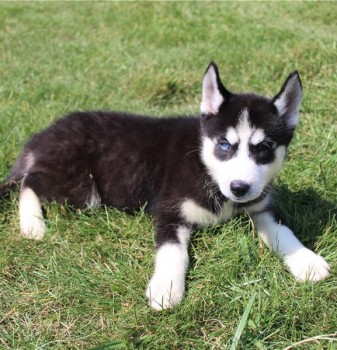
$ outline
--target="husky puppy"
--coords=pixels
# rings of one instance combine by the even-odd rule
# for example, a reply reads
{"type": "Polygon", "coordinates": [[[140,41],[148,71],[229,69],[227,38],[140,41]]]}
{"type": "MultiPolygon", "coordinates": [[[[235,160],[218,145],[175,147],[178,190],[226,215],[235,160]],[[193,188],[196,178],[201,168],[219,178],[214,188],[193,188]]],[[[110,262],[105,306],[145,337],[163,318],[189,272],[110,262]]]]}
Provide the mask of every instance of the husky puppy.
{"type": "Polygon", "coordinates": [[[299,109],[302,96],[302,85],[297,71],[290,74],[279,92],[271,99],[253,94],[238,94],[228,91],[221,82],[217,66],[212,62],[208,67],[203,79],[201,117],[156,118],[113,112],[77,112],[65,117],[31,138],[13,167],[8,179],[10,183],[20,183],[19,211],[21,232],[25,237],[40,240],[46,231],[41,205],[42,200],[66,201],[75,208],[93,207],[105,205],[128,210],[135,210],[146,203],[148,212],[154,216],[156,225],[156,251],[154,272],[146,291],[149,304],[157,310],[173,307],[181,302],[185,289],[185,276],[189,261],[188,252],[189,239],[193,229],[226,220],[237,214],[244,212],[251,216],[262,240],[283,259],[285,264],[296,279],[316,281],[323,279],[329,274],[329,266],[324,259],[302,245],[290,229],[280,222],[271,199],[271,188],[274,177],[280,171],[286,156],[286,152],[299,118],[299,109]]]}

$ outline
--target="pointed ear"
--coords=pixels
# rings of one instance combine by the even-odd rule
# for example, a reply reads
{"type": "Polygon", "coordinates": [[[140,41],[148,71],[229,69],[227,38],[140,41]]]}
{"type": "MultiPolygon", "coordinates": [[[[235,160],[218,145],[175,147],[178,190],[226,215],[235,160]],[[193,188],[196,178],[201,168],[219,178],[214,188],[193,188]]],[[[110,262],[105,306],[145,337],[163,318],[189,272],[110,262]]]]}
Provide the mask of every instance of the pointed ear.
{"type": "Polygon", "coordinates": [[[300,78],[298,72],[294,71],[289,75],[279,93],[274,97],[272,101],[277,109],[279,114],[285,118],[286,122],[289,127],[295,128],[298,123],[299,115],[299,109],[302,98],[302,86],[300,78]]]}
{"type": "Polygon", "coordinates": [[[211,62],[208,67],[206,71],[203,79],[202,90],[202,100],[200,108],[202,114],[207,115],[213,115],[217,114],[222,103],[228,98],[230,93],[226,90],[222,83],[220,79],[218,68],[214,62],[211,62]]]}

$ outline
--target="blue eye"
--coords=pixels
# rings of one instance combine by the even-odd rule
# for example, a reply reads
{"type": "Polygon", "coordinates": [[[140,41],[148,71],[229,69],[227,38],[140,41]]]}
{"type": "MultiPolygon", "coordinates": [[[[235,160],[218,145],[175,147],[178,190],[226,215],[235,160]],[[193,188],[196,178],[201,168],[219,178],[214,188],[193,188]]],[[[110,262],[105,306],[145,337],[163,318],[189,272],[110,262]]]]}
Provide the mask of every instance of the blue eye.
{"type": "Polygon", "coordinates": [[[230,150],[231,146],[232,147],[230,143],[226,140],[224,140],[220,142],[219,143],[220,148],[224,151],[226,151],[230,150]]]}

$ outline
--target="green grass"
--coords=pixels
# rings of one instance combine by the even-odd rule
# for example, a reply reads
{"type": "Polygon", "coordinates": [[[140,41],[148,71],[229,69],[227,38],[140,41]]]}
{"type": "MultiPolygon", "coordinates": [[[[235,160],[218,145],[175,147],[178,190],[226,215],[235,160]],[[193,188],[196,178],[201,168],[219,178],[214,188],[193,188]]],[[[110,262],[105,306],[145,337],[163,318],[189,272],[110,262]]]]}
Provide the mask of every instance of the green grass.
{"type": "MultiPolygon", "coordinates": [[[[198,114],[202,75],[210,60],[217,61],[225,86],[235,91],[253,91],[271,96],[277,92],[289,72],[298,68],[304,85],[304,99],[301,110],[301,121],[291,147],[288,161],[277,182],[278,205],[290,225],[305,244],[323,255],[332,266],[331,278],[316,284],[295,282],[279,260],[254,238],[250,222],[244,218],[236,218],[228,223],[196,232],[191,243],[191,264],[188,274],[186,298],[178,308],[158,313],[147,307],[144,292],[153,267],[153,220],[142,213],[132,216],[110,209],[72,211],[55,204],[47,205],[48,231],[43,242],[33,242],[19,237],[17,194],[1,204],[0,223],[0,349],[231,349],[283,349],[303,339],[337,332],[337,225],[336,221],[337,155],[336,105],[337,87],[337,2],[193,3],[0,3],[0,179],[4,179],[27,138],[56,118],[74,110],[111,109],[159,115],[198,114]]],[[[320,339],[296,346],[296,349],[337,349],[337,341],[320,339]]]]}

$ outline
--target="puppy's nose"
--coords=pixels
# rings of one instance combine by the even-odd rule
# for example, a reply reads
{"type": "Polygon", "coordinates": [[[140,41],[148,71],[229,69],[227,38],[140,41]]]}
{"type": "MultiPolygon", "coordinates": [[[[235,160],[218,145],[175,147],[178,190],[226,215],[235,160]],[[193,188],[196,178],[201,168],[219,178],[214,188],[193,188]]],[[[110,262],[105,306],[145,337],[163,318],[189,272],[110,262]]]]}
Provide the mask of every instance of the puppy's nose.
{"type": "Polygon", "coordinates": [[[230,188],[232,193],[237,197],[241,197],[248,193],[250,186],[249,184],[243,181],[239,180],[235,180],[230,183],[230,188]]]}

